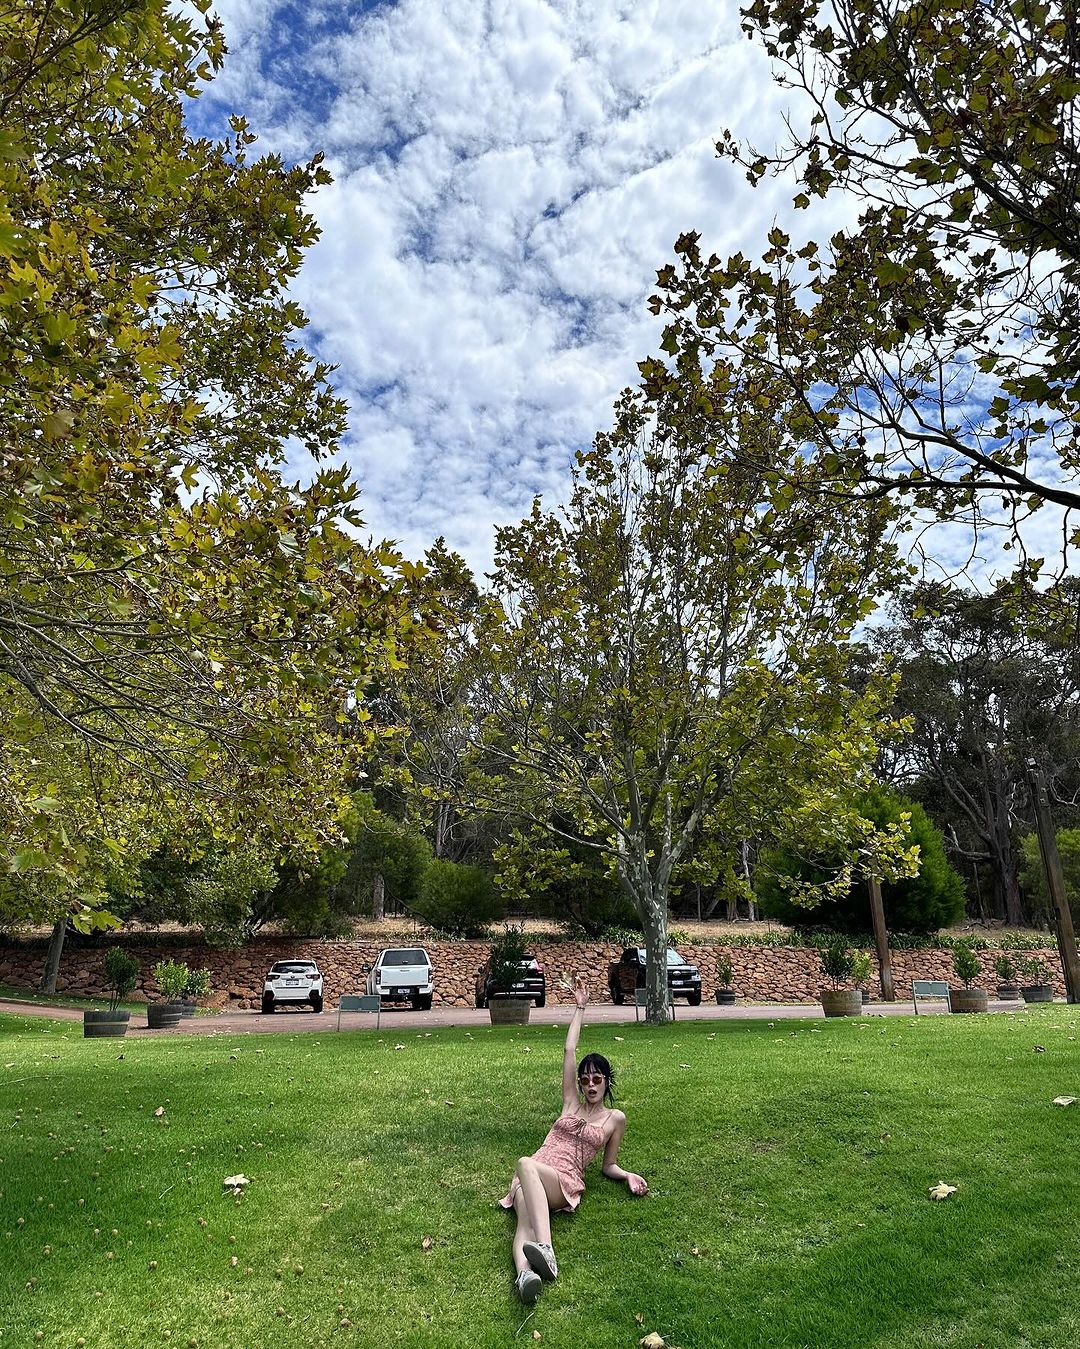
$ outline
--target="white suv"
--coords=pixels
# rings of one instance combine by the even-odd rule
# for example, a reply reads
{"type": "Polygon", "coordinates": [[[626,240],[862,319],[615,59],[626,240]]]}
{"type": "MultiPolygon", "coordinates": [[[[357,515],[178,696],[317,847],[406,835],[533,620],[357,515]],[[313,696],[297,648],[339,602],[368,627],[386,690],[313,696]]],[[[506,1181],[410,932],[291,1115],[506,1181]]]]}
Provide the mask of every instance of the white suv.
{"type": "Polygon", "coordinates": [[[273,1013],[279,1005],[309,1003],[315,1013],[321,1013],[323,1006],[323,976],[313,960],[283,960],[275,963],[266,977],[261,1002],[261,1013],[273,1013]]]}

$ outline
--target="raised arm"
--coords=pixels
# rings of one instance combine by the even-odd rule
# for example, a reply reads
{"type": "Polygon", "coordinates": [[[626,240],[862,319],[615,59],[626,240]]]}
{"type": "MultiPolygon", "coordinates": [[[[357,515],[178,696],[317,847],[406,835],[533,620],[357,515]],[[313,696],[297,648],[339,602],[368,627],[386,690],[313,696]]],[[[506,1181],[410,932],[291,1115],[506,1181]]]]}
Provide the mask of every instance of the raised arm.
{"type": "Polygon", "coordinates": [[[585,1007],[588,1001],[589,989],[583,978],[579,976],[574,985],[575,1009],[569,1025],[564,1052],[563,1077],[563,1102],[565,1111],[572,1111],[577,1104],[578,1094],[577,1071],[577,1055],[578,1045],[585,1007]]]}

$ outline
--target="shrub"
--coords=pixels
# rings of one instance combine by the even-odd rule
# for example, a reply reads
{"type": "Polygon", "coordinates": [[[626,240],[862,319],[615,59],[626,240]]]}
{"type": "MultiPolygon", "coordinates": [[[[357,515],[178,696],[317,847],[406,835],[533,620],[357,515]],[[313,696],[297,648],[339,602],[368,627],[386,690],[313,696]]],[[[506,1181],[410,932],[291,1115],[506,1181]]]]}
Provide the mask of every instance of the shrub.
{"type": "Polygon", "coordinates": [[[1029,986],[1050,984],[1052,981],[1051,970],[1041,958],[1031,958],[1021,962],[1021,973],[1029,986]]]}
{"type": "Polygon", "coordinates": [[[1006,953],[1002,952],[995,957],[994,964],[994,971],[1002,984],[1014,984],[1018,974],[1016,963],[1006,953]]]}
{"type": "Polygon", "coordinates": [[[507,924],[502,933],[493,940],[491,948],[491,977],[494,988],[508,990],[519,975],[521,965],[529,956],[522,928],[507,924]]]}
{"type": "Polygon", "coordinates": [[[852,961],[851,980],[857,988],[863,988],[870,983],[873,972],[873,963],[870,956],[866,951],[858,950],[853,956],[852,961]]]}
{"type": "Polygon", "coordinates": [[[188,978],[184,988],[183,994],[185,998],[197,1001],[204,998],[209,994],[211,985],[209,968],[201,968],[189,972],[188,978]]]}
{"type": "Polygon", "coordinates": [[[717,983],[722,987],[727,988],[731,987],[733,979],[733,968],[730,956],[724,953],[717,956],[716,969],[717,983]]]}
{"type": "Polygon", "coordinates": [[[425,874],[416,908],[418,916],[431,926],[443,932],[461,937],[476,937],[484,934],[492,921],[502,916],[502,904],[488,872],[479,867],[438,860],[431,863],[425,874]]]}
{"type": "MultiPolygon", "coordinates": [[[[910,933],[929,933],[956,923],[963,916],[965,898],[963,880],[947,860],[943,837],[920,805],[878,786],[858,801],[859,812],[879,826],[898,823],[903,813],[909,813],[909,841],[920,846],[920,870],[916,877],[882,883],[882,897],[887,927],[910,933]]],[[[858,879],[843,898],[823,902],[811,911],[793,904],[783,884],[784,876],[820,882],[833,872],[839,859],[825,857],[815,860],[800,857],[781,848],[763,851],[754,886],[764,913],[776,921],[793,924],[811,922],[847,935],[864,933],[869,919],[869,896],[866,880],[858,879]]]]}
{"type": "Polygon", "coordinates": [[[957,976],[967,988],[971,987],[973,982],[981,973],[981,965],[970,943],[963,941],[957,941],[954,946],[952,956],[953,967],[957,976]]]}
{"type": "Polygon", "coordinates": [[[833,988],[838,989],[851,979],[854,961],[853,951],[843,943],[834,940],[821,948],[819,957],[822,974],[829,980],[833,988]]]}
{"type": "Polygon", "coordinates": [[[121,1002],[125,1000],[135,987],[139,972],[139,963],[131,954],[119,947],[113,947],[107,952],[103,964],[104,982],[111,992],[110,1001],[110,1011],[115,1012],[121,1002]]]}
{"type": "Polygon", "coordinates": [[[153,974],[163,998],[167,1002],[176,1002],[183,998],[191,973],[186,963],[168,960],[159,962],[153,968],[153,974]]]}

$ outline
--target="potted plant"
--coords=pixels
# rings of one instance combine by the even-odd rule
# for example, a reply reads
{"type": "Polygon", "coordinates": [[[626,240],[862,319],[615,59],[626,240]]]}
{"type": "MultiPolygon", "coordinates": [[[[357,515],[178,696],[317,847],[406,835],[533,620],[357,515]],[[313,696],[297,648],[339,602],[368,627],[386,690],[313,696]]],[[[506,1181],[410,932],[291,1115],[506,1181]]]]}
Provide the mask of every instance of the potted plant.
{"type": "Polygon", "coordinates": [[[512,997],[510,990],[521,977],[521,966],[529,957],[521,927],[507,925],[502,933],[492,942],[490,957],[491,993],[488,1000],[489,1013],[492,1024],[528,1024],[531,1004],[528,999],[512,997]]]}
{"type": "Polygon", "coordinates": [[[732,1005],[736,1003],[737,993],[733,986],[733,965],[729,954],[724,952],[717,957],[716,968],[717,986],[715,996],[717,1005],[732,1005]]]}
{"type": "Polygon", "coordinates": [[[158,962],[152,969],[163,1001],[149,1004],[147,1010],[147,1021],[150,1028],[157,1029],[174,1027],[179,1024],[183,1010],[182,1001],[190,976],[190,971],[186,963],[168,960],[158,962]]]}
{"type": "Polygon", "coordinates": [[[1034,957],[1022,962],[1021,974],[1026,983],[1020,989],[1025,1003],[1049,1003],[1053,1001],[1053,987],[1049,968],[1041,958],[1034,957]]]}
{"type": "Polygon", "coordinates": [[[859,994],[861,1002],[865,1004],[869,999],[868,986],[873,974],[873,965],[869,952],[858,950],[852,955],[852,963],[851,980],[859,994]]]}
{"type": "Polygon", "coordinates": [[[819,994],[825,1017],[857,1016],[862,1012],[862,1000],[860,992],[855,988],[843,986],[852,978],[853,953],[842,941],[838,940],[829,943],[820,949],[820,962],[822,974],[830,981],[832,987],[819,989],[819,994]]]}
{"type": "Polygon", "coordinates": [[[952,961],[955,974],[962,982],[963,988],[951,987],[949,993],[951,1011],[955,1013],[966,1013],[985,1012],[987,1008],[987,991],[983,988],[973,988],[973,981],[982,974],[981,964],[970,943],[966,941],[957,941],[952,950],[952,961]]]}
{"type": "Polygon", "coordinates": [[[184,989],[181,1002],[182,1008],[182,1017],[187,1018],[194,1017],[200,999],[205,999],[210,991],[210,971],[206,968],[190,971],[184,989]]]}
{"type": "Polygon", "coordinates": [[[107,1010],[97,1009],[84,1011],[84,1038],[118,1038],[126,1035],[131,1013],[125,1009],[120,1009],[119,1004],[128,997],[135,987],[139,971],[138,961],[128,952],[119,947],[113,947],[107,952],[103,965],[104,984],[110,991],[110,1004],[107,1010]]]}
{"type": "Polygon", "coordinates": [[[1007,953],[1001,951],[996,957],[994,963],[994,969],[999,981],[996,990],[997,999],[1005,1001],[1017,1001],[1020,996],[1017,965],[1007,953]]]}

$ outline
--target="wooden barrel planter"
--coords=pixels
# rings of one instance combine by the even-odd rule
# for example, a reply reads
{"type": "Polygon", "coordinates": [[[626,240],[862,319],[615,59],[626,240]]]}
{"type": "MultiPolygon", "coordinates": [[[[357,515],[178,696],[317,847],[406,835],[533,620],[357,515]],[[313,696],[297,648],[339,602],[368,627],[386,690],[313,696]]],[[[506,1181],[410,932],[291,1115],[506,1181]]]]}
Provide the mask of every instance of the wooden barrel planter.
{"type": "Polygon", "coordinates": [[[119,1038],[126,1035],[130,1019],[130,1012],[126,1010],[87,1010],[83,1012],[84,1038],[119,1038]]]}
{"type": "Polygon", "coordinates": [[[857,989],[819,989],[819,997],[826,1017],[859,1016],[862,1011],[862,998],[861,991],[857,989]]]}
{"type": "Polygon", "coordinates": [[[737,998],[737,993],[735,989],[725,987],[716,989],[715,998],[716,1004],[723,1006],[735,1005],[737,998]]]}
{"type": "Polygon", "coordinates": [[[982,988],[950,987],[949,993],[950,1009],[953,1013],[974,1013],[987,1011],[987,991],[982,988]]]}
{"type": "Polygon", "coordinates": [[[148,1003],[147,1010],[147,1024],[150,1029],[164,1029],[173,1028],[180,1024],[182,1013],[182,1005],[178,1003],[161,1003],[148,1003]]]}
{"type": "Polygon", "coordinates": [[[1022,986],[1021,993],[1025,1003],[1051,1003],[1053,999],[1053,986],[1049,984],[1022,986]]]}
{"type": "Polygon", "coordinates": [[[1018,1001],[1020,998],[1020,990],[1019,985],[1003,983],[996,986],[996,996],[999,1001],[1018,1001]]]}
{"type": "Polygon", "coordinates": [[[529,1021],[531,1003],[528,999],[509,998],[496,995],[491,997],[488,1003],[490,1020],[493,1025],[527,1025],[529,1021]]]}

